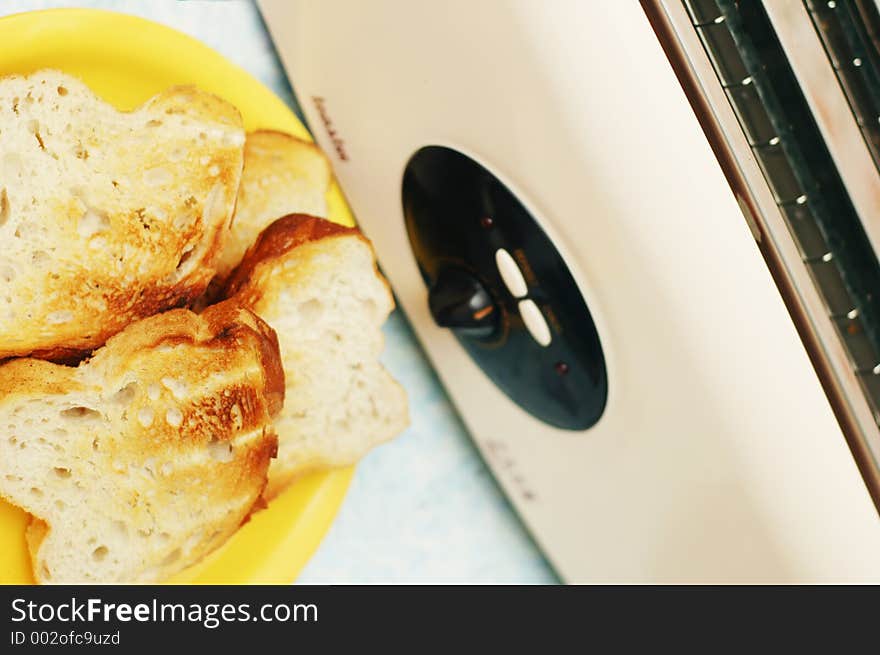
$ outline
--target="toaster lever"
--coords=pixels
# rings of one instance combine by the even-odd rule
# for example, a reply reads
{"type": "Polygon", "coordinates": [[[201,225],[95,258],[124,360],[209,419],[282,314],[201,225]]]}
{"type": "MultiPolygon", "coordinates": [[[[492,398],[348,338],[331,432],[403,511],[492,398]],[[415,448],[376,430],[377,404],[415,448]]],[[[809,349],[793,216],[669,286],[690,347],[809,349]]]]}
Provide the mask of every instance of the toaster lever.
{"type": "Polygon", "coordinates": [[[429,291],[429,308],[436,323],[440,326],[454,329],[465,335],[478,338],[491,336],[496,330],[498,312],[491,296],[482,283],[473,275],[464,269],[456,267],[446,267],[439,272],[429,291]]]}

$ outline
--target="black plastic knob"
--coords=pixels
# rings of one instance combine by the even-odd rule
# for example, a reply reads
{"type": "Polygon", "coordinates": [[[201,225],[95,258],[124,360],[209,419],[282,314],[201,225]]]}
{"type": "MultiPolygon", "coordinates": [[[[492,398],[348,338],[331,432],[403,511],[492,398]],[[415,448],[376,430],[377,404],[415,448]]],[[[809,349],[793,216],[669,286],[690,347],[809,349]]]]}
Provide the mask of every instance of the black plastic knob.
{"type": "Polygon", "coordinates": [[[442,327],[450,328],[464,335],[480,338],[491,336],[495,332],[498,321],[498,310],[490,294],[476,276],[460,268],[447,267],[439,271],[435,280],[429,291],[429,308],[436,323],[442,327]]]}

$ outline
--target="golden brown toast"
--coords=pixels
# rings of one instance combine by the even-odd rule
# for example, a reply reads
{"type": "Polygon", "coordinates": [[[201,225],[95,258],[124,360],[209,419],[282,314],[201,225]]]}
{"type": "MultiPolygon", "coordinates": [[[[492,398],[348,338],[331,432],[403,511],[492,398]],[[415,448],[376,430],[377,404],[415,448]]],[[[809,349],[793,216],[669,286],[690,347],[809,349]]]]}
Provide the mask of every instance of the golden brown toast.
{"type": "Polygon", "coordinates": [[[260,499],[278,443],[270,419],[283,406],[284,380],[275,333],[264,321],[234,302],[212,306],[199,315],[180,308],[136,322],[109,340],[90,360],[74,368],[35,359],[15,359],[0,367],[0,495],[36,517],[28,533],[36,581],[43,583],[150,582],[164,580],[223,544],[239,527],[260,499]]]}
{"type": "Polygon", "coordinates": [[[0,78],[0,311],[0,358],[25,355],[58,360],[75,358],[93,350],[133,321],[173,307],[186,305],[202,294],[213,275],[228,232],[242,170],[244,135],[239,111],[221,99],[191,87],[175,87],[157,95],[132,112],[121,112],[102,100],[76,78],[50,69],[28,75],[0,78]]]}
{"type": "Polygon", "coordinates": [[[384,345],[381,327],[394,305],[389,287],[377,268],[371,243],[358,231],[313,216],[292,215],[281,218],[264,230],[230,278],[224,295],[253,309],[277,331],[287,384],[285,406],[274,422],[279,438],[279,454],[271,465],[267,497],[272,498],[304,471],[354,464],[373,447],[404,431],[409,421],[406,394],[378,361],[384,345]]]}
{"type": "Polygon", "coordinates": [[[330,165],[322,151],[314,144],[282,132],[261,129],[247,135],[244,154],[244,168],[230,237],[223,249],[218,269],[218,279],[223,280],[237,266],[248,247],[252,245],[262,230],[279,217],[293,213],[301,213],[325,217],[327,210],[325,197],[331,181],[330,165]]]}

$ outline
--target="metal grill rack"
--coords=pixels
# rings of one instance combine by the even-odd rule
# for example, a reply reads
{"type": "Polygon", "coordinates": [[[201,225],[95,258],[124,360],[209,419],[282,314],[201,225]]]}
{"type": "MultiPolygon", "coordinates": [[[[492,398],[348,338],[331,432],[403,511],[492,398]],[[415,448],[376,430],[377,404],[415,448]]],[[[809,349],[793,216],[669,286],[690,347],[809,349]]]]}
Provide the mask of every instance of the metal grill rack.
{"type": "MultiPolygon", "coordinates": [[[[761,3],[726,0],[685,0],[689,15],[768,184],[835,325],[865,393],[874,408],[875,417],[880,417],[880,271],[875,253],[800,87],[761,3]]],[[[861,65],[838,66],[843,86],[853,76],[851,69],[858,69],[861,97],[856,115],[867,117],[875,97],[864,89],[880,90],[869,78],[878,59],[869,53],[863,37],[856,53],[862,57],[861,65]]],[[[813,1],[810,6],[816,21],[830,24],[826,14],[834,9],[826,3],[820,12],[813,1]]],[[[866,140],[876,138],[878,125],[875,112],[872,126],[863,130],[866,140]]],[[[862,21],[861,34],[876,34],[873,23],[867,27],[862,21]]],[[[851,13],[857,10],[854,4],[846,9],[851,13]]],[[[860,126],[870,123],[865,117],[860,126]]]]}
{"type": "Polygon", "coordinates": [[[873,0],[804,0],[816,29],[821,39],[876,165],[880,168],[880,15],[873,0]]]}

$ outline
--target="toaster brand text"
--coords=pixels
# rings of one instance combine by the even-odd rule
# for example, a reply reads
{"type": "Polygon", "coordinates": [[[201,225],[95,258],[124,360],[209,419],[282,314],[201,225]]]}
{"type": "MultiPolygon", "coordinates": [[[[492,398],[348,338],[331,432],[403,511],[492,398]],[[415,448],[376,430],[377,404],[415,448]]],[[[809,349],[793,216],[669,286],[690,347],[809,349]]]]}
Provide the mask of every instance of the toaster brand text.
{"type": "Polygon", "coordinates": [[[327,110],[325,98],[318,96],[313,96],[312,101],[319,115],[329,137],[340,160],[344,161],[348,161],[349,157],[345,148],[345,144],[343,140],[339,135],[327,110]]]}

